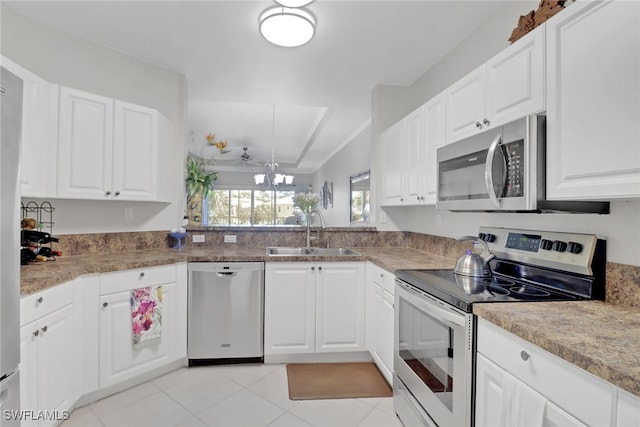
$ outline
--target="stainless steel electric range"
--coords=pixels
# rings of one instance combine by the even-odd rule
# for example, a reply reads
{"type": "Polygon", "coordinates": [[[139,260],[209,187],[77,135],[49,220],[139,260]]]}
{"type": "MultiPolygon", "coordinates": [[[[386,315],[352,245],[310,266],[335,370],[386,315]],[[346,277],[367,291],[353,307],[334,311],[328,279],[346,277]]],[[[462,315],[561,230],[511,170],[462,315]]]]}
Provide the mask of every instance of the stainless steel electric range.
{"type": "Polygon", "coordinates": [[[590,234],[539,231],[490,227],[481,227],[477,238],[484,241],[495,257],[489,261],[491,277],[485,278],[457,274],[452,270],[396,270],[394,370],[394,406],[397,414],[405,425],[448,426],[473,426],[473,409],[476,321],[471,309],[475,303],[508,303],[546,301],[566,301],[605,298],[606,241],[590,234]]]}

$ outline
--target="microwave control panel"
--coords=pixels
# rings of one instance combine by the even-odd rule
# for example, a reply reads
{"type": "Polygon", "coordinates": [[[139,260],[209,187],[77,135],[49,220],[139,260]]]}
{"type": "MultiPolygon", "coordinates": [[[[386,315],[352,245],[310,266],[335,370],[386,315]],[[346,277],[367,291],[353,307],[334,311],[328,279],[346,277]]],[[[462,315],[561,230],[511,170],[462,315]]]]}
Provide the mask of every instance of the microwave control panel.
{"type": "Polygon", "coordinates": [[[505,156],[507,169],[506,178],[506,183],[504,197],[524,197],[524,139],[513,141],[503,145],[503,152],[505,156]]]}

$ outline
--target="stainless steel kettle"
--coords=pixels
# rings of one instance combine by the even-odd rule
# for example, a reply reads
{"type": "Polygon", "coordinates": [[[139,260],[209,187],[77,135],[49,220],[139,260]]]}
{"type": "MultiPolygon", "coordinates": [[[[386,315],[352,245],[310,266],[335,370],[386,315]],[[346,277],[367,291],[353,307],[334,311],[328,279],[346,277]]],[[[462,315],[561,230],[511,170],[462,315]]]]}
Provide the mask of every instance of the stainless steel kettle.
{"type": "Polygon", "coordinates": [[[469,250],[458,258],[455,266],[454,273],[457,274],[467,276],[484,278],[491,277],[492,275],[488,262],[496,256],[490,251],[490,250],[486,242],[475,237],[471,236],[463,236],[456,239],[459,241],[473,241],[476,243],[480,242],[480,243],[484,244],[485,250],[482,254],[477,254],[469,250]]]}

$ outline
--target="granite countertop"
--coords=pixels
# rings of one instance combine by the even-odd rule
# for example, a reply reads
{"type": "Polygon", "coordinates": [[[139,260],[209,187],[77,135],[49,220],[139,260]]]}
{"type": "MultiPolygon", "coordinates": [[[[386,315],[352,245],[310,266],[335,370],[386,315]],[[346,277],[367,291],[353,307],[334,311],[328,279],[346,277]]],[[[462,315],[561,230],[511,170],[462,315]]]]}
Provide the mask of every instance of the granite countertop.
{"type": "Polygon", "coordinates": [[[281,262],[304,261],[314,262],[351,261],[364,261],[369,260],[390,271],[403,268],[453,268],[455,260],[407,248],[353,248],[362,254],[358,256],[279,256],[271,257],[266,255],[266,247],[254,247],[232,246],[223,248],[207,246],[203,247],[185,248],[180,250],[166,249],[158,249],[90,255],[58,257],[56,261],[29,264],[21,267],[21,295],[25,296],[71,280],[82,275],[148,267],[183,262],[281,262]]]}
{"type": "Polygon", "coordinates": [[[496,304],[487,303],[473,305],[473,313],[569,362],[635,395],[640,397],[640,316],[637,308],[610,304],[603,301],[574,301],[570,302],[532,302],[496,304]]]}
{"type": "MultiPolygon", "coordinates": [[[[636,307],[624,307],[600,301],[583,301],[579,302],[550,302],[490,304],[475,304],[473,310],[475,314],[635,395],[640,397],[640,318],[636,307]]],[[[412,249],[396,247],[355,247],[361,256],[316,256],[268,257],[264,247],[229,246],[224,248],[216,247],[197,247],[178,250],[160,249],[91,255],[60,257],[55,262],[37,263],[21,267],[21,292],[24,296],[73,279],[85,274],[101,273],[183,262],[247,262],[251,261],[268,262],[307,261],[320,262],[343,261],[370,261],[391,272],[400,269],[423,269],[453,268],[456,260],[412,249]]]]}

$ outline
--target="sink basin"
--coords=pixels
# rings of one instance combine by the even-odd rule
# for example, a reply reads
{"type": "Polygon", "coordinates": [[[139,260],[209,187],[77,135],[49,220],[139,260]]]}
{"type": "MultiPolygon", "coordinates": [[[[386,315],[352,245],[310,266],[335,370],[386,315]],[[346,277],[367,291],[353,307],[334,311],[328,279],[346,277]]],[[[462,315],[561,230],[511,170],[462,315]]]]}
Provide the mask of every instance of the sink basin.
{"type": "Polygon", "coordinates": [[[313,256],[344,256],[348,255],[355,256],[361,255],[360,253],[350,248],[331,248],[309,247],[267,247],[266,252],[268,256],[302,256],[306,255],[313,256]]]}

